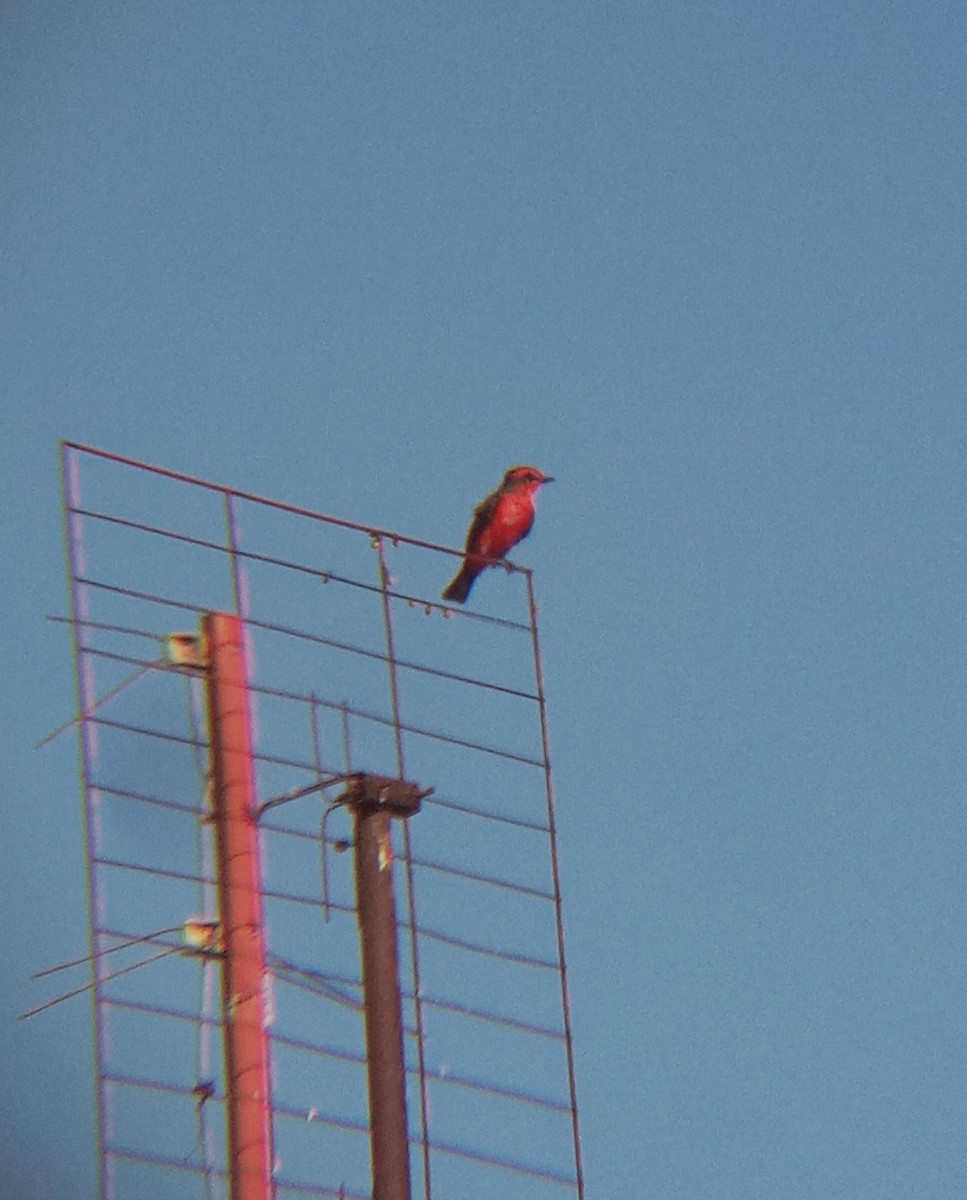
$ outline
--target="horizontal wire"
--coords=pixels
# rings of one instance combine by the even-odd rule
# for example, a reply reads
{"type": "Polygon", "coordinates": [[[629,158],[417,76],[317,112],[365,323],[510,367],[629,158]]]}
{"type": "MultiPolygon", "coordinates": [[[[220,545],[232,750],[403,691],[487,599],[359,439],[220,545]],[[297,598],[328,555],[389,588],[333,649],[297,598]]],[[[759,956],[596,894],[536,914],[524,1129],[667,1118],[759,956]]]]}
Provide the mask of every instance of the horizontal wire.
{"type": "MultiPolygon", "coordinates": [[[[323,584],[333,582],[379,595],[383,595],[383,589],[378,586],[327,571],[323,569],[255,552],[229,547],[221,543],[172,530],[78,506],[68,506],[67,511],[70,515],[123,527],[152,536],[159,537],[238,558],[318,577],[323,584]]],[[[456,609],[437,600],[388,589],[385,595],[428,611],[439,610],[447,617],[460,616],[526,633],[530,633],[530,626],[526,623],[472,610],[456,609]]],[[[488,560],[488,565],[501,567],[511,573],[529,574],[530,570],[502,557],[488,560]]],[[[434,547],[442,551],[444,547],[434,547]]]]}
{"type": "MultiPolygon", "coordinates": [[[[523,966],[543,969],[558,970],[557,962],[473,942],[419,925],[415,931],[418,936],[447,945],[455,949],[523,966]]],[[[91,861],[100,866],[145,874],[149,874],[174,881],[211,885],[216,882],[213,878],[199,876],[195,874],[157,867],[99,855],[94,855],[91,861]]],[[[317,908],[321,907],[321,898],[265,888],[261,894],[265,898],[317,908]]],[[[332,911],[345,915],[355,915],[355,907],[331,901],[329,906],[332,911]]],[[[399,921],[399,928],[407,930],[411,928],[409,922],[399,921]]]]}
{"type": "MultiPolygon", "coordinates": [[[[505,1171],[526,1175],[564,1186],[573,1186],[575,1182],[573,1177],[542,1167],[495,1155],[487,1155],[474,1149],[428,1139],[428,1144],[431,1150],[474,1161],[505,1171]]],[[[311,1123],[318,1123],[352,1132],[369,1135],[370,1131],[369,1122],[364,1120],[357,1121],[325,1115],[314,1109],[311,1123]]],[[[273,1104],[273,1114],[282,1117],[306,1121],[306,1109],[273,1104]]],[[[422,1145],[422,1138],[410,1136],[409,1143],[413,1146],[422,1145]]]]}
{"type": "Polygon", "coordinates": [[[97,621],[92,619],[78,617],[74,618],[56,614],[46,614],[45,619],[50,622],[69,626],[74,628],[114,633],[142,638],[156,642],[162,640],[156,632],[138,629],[132,627],[97,621]]]}
{"type": "MultiPolygon", "coordinates": [[[[137,600],[201,616],[211,611],[211,606],[200,606],[193,603],[110,583],[106,581],[80,575],[72,575],[72,582],[78,585],[120,596],[124,598],[137,600]]],[[[481,621],[492,625],[530,629],[516,622],[494,617],[472,610],[462,610],[458,613],[448,607],[445,611],[448,615],[455,615],[461,618],[481,621]]],[[[419,603],[415,598],[404,597],[399,593],[387,592],[392,595],[419,603]]],[[[481,686],[487,686],[485,681],[480,681],[481,686]]]]}
{"type": "MultiPolygon", "coordinates": [[[[548,901],[554,900],[554,896],[546,891],[511,881],[489,876],[479,872],[472,872],[437,861],[414,858],[413,863],[416,867],[441,873],[548,901]]],[[[193,818],[206,817],[206,809],[178,802],[118,788],[102,783],[94,783],[92,787],[104,794],[167,809],[193,818]]],[[[293,829],[273,823],[264,821],[259,823],[263,832],[276,836],[289,837],[318,844],[319,840],[318,832],[293,829]]],[[[510,818],[503,818],[485,813],[474,813],[516,825],[522,823],[510,818]]],[[[330,839],[329,845],[341,844],[341,839],[330,839]]],[[[451,808],[456,807],[443,803],[442,807],[451,808]]],[[[276,898],[285,899],[280,893],[276,898]]]]}
{"type": "MultiPolygon", "coordinates": [[[[304,991],[318,998],[322,998],[351,1009],[358,1013],[363,1011],[365,1007],[364,1001],[341,996],[333,989],[328,989],[309,980],[278,973],[273,976],[278,983],[304,991]]],[[[416,1030],[410,1026],[404,1025],[403,1032],[411,1036],[416,1035],[416,1030]]]]}
{"type": "Polygon", "coordinates": [[[117,721],[99,716],[92,716],[88,718],[90,723],[99,727],[175,743],[185,746],[196,747],[198,744],[195,738],[143,726],[133,725],[126,722],[117,721]]]}
{"type": "MultiPolygon", "coordinates": [[[[422,727],[395,721],[391,718],[353,707],[341,702],[329,701],[315,697],[316,706],[330,711],[345,712],[360,719],[415,735],[499,756],[514,761],[543,768],[545,764],[543,760],[534,759],[495,747],[473,742],[422,727]]],[[[249,689],[256,694],[302,702],[311,703],[312,697],[288,692],[264,685],[252,684],[249,689]]],[[[537,697],[518,692],[512,692],[516,697],[537,700],[537,697]]],[[[480,683],[479,686],[509,691],[486,683],[480,683]]]]}
{"type": "Polygon", "coordinates": [[[577,1185],[576,1177],[544,1168],[497,1156],[485,1154],[467,1147],[433,1141],[429,1144],[435,1152],[458,1157],[509,1172],[525,1175],[565,1187],[572,1188],[577,1185]]]}
{"type": "MultiPolygon", "coordinates": [[[[570,1113],[570,1105],[491,1083],[449,1074],[432,1076],[433,1082],[492,1095],[498,1098],[542,1108],[565,1115],[570,1113]]],[[[569,1184],[573,1181],[557,1172],[463,1147],[431,1141],[431,1149],[480,1162],[498,1169],[531,1175],[557,1183],[569,1184]]],[[[368,1126],[365,1122],[323,1113],[314,1106],[310,1109],[275,1104],[272,1109],[277,1115],[304,1121],[311,1113],[310,1122],[358,1133],[368,1133],[368,1126]]],[[[270,1033],[273,1044],[286,1045],[295,1050],[312,1052],[360,1067],[365,1067],[365,1056],[270,1033]]],[[[195,1098],[195,1089],[141,1077],[109,1073],[104,1076],[105,1081],[141,1089],[195,1098]]],[[[130,1010],[196,1023],[220,1024],[213,1018],[202,1018],[135,1002],[107,1000],[111,1007],[130,1010]]],[[[464,1014],[490,1020],[496,1019],[490,1014],[461,1010],[464,1014]]],[[[454,1010],[454,1006],[429,999],[429,1004],[454,1010]]],[[[215,1091],[210,1098],[224,1103],[224,1095],[215,1091]]],[[[525,1031],[549,1034],[534,1027],[524,1027],[525,1031]]],[[[415,1074],[415,1068],[407,1068],[407,1074],[415,1074]]],[[[521,1028],[520,1023],[510,1023],[516,1028],[521,1028]]],[[[418,1145],[418,1138],[410,1141],[418,1145]]],[[[509,1024],[502,1018],[499,1023],[509,1024]]]]}
{"type": "Polygon", "coordinates": [[[360,1067],[365,1067],[367,1063],[366,1054],[353,1052],[330,1046],[319,1044],[277,1033],[269,1030],[269,1036],[273,1045],[281,1045],[302,1052],[310,1053],[360,1067]]]}
{"type": "MultiPolygon", "coordinates": [[[[94,716],[87,719],[92,724],[102,728],[175,743],[187,747],[196,748],[200,745],[196,739],[183,735],[165,732],[150,728],[112,720],[108,718],[94,716]]],[[[253,753],[252,758],[254,762],[274,766],[282,766],[305,771],[316,770],[311,764],[302,761],[261,753],[253,753]]]]}
{"type": "MultiPolygon", "coordinates": [[[[445,1074],[434,1072],[429,1076],[433,1083],[493,1096],[500,1099],[550,1111],[563,1115],[570,1115],[570,1106],[564,1102],[503,1086],[497,1083],[472,1078],[449,1072],[445,1074]]],[[[363,1069],[367,1063],[366,1055],[270,1032],[270,1043],[301,1052],[314,1054],[363,1069]]],[[[208,1018],[128,1000],[109,1000],[104,1003],[116,1010],[137,1012],[165,1019],[175,1019],[186,1023],[222,1026],[221,1018],[208,1018]]],[[[104,1076],[106,1081],[143,1089],[190,1097],[195,1094],[191,1088],[145,1077],[138,1077],[113,1073],[104,1076]]],[[[290,1108],[286,1111],[280,1106],[272,1105],[275,1111],[305,1119],[306,1110],[290,1108]]],[[[224,1102],[224,1092],[214,1091],[210,1098],[218,1102],[224,1102]]],[[[417,1067],[406,1067],[406,1073],[412,1077],[418,1074],[417,1067]]],[[[320,1115],[320,1123],[327,1123],[325,1118],[320,1115]]]]}
{"type": "Polygon", "coordinates": [[[276,1199],[284,1192],[300,1195],[322,1197],[326,1200],[371,1200],[371,1193],[361,1193],[341,1186],[337,1188],[325,1188],[313,1185],[291,1181],[287,1182],[281,1180],[276,1176],[273,1181],[274,1191],[276,1199]]]}
{"type": "MultiPolygon", "coordinates": [[[[277,889],[263,888],[262,895],[267,899],[276,900],[282,903],[292,903],[322,910],[323,906],[322,896],[310,896],[282,891],[277,889]]],[[[356,906],[343,904],[329,899],[327,908],[331,912],[348,916],[356,916],[356,906]]]]}
{"type": "MultiPolygon", "coordinates": [[[[415,867],[510,891],[542,900],[552,901],[556,898],[552,893],[524,884],[449,865],[444,862],[414,857],[410,860],[415,867]]],[[[284,837],[289,837],[318,844],[320,839],[317,831],[300,830],[267,822],[261,820],[260,827],[264,832],[284,837]]],[[[342,845],[345,839],[329,838],[326,845],[335,846],[342,845]]]]}
{"type": "MultiPolygon", "coordinates": [[[[142,1165],[179,1170],[186,1173],[212,1176],[222,1179],[227,1179],[227,1170],[204,1164],[194,1164],[184,1159],[177,1159],[124,1147],[105,1144],[105,1153],[114,1159],[138,1163],[142,1165]]],[[[369,1193],[360,1193],[344,1187],[326,1187],[301,1183],[273,1176],[273,1188],[275,1193],[288,1192],[300,1195],[319,1197],[325,1200],[371,1200],[369,1193]]]]}
{"type": "MultiPolygon", "coordinates": [[[[503,1086],[495,1082],[477,1079],[451,1072],[434,1071],[428,1075],[432,1082],[487,1094],[510,1101],[566,1115],[570,1115],[570,1106],[567,1102],[525,1092],[518,1089],[503,1086]]],[[[364,1068],[368,1060],[364,1053],[355,1053],[269,1031],[272,1044],[283,1045],[295,1050],[341,1061],[364,1068]]],[[[416,1077],[420,1072],[417,1066],[406,1067],[406,1074],[416,1077]]]]}
{"type": "MultiPolygon", "coordinates": [[[[422,1002],[457,1015],[465,1016],[514,1029],[515,1031],[558,1041],[563,1036],[560,1032],[550,1028],[523,1022],[516,1018],[488,1010],[478,1009],[441,999],[428,1000],[421,995],[422,1002]]],[[[495,1085],[487,1085],[479,1081],[475,1083],[467,1082],[466,1086],[475,1087],[479,1090],[489,1090],[509,1097],[525,1099],[534,1104],[546,1104],[550,1107],[570,1112],[569,1106],[558,1102],[546,1101],[520,1093],[500,1089],[495,1085]]],[[[401,990],[400,995],[402,1000],[412,1002],[415,998],[412,992],[401,990]]],[[[280,981],[292,985],[295,981],[278,976],[280,981]]],[[[407,1027],[404,1031],[413,1037],[416,1031],[407,1027]]],[[[440,1076],[442,1081],[449,1081],[449,1077],[440,1076]]],[[[411,1073],[418,1073],[415,1069],[408,1069],[411,1073]]],[[[319,995],[324,994],[316,990],[315,994],[319,995]]]]}
{"type": "Polygon", "coordinates": [[[201,876],[191,873],[181,872],[166,868],[154,867],[100,855],[91,855],[91,861],[98,866],[153,875],[176,882],[186,882],[195,884],[214,885],[216,881],[213,877],[201,876]]]}
{"type": "MultiPolygon", "coordinates": [[[[181,1096],[187,1098],[195,1098],[195,1089],[186,1085],[174,1084],[145,1077],[123,1074],[116,1072],[105,1072],[104,1077],[105,1081],[113,1084],[157,1093],[181,1096]]],[[[367,1121],[325,1114],[313,1106],[312,1122],[353,1132],[369,1134],[369,1125],[367,1121]]],[[[307,1109],[272,1103],[272,1111],[274,1115],[306,1121],[307,1109]]],[[[226,1098],[223,1091],[213,1091],[209,1098],[223,1104],[226,1098]]]]}
{"type": "Polygon", "coordinates": [[[273,966],[280,967],[320,983],[342,987],[359,989],[363,986],[361,978],[353,976],[345,976],[324,972],[294,963],[277,954],[269,953],[273,966]]]}
{"type": "MultiPolygon", "coordinates": [[[[393,662],[397,667],[482,689],[493,691],[536,703],[541,700],[538,694],[476,677],[464,675],[410,660],[394,658],[393,662]]],[[[388,656],[380,652],[370,650],[294,628],[261,621],[255,618],[246,618],[246,625],[256,629],[304,640],[330,648],[335,648],[386,663],[390,662],[388,656]]],[[[252,685],[254,690],[263,690],[267,693],[294,700],[308,702],[310,697],[300,693],[294,693],[252,685]]],[[[334,707],[334,702],[320,702],[325,707],[334,707]]]]}
{"type": "Polygon", "coordinates": [[[270,965],[277,980],[290,986],[302,989],[358,1012],[363,1010],[364,1006],[362,999],[351,996],[317,978],[313,978],[310,972],[296,968],[292,968],[278,963],[272,955],[270,965]]]}
{"type": "Polygon", "coordinates": [[[273,1102],[272,1107],[273,1116],[295,1119],[308,1124],[316,1123],[332,1128],[337,1128],[349,1132],[370,1135],[370,1126],[368,1120],[361,1118],[342,1117],[322,1112],[314,1105],[309,1108],[281,1104],[273,1102]],[[307,1117],[307,1113],[311,1113],[311,1117],[307,1117]]]}
{"type": "MultiPolygon", "coordinates": [[[[477,818],[545,834],[549,831],[546,825],[507,816],[443,800],[436,795],[423,798],[423,804],[477,818]]],[[[127,789],[119,788],[105,782],[92,783],[92,789],[110,795],[197,816],[206,816],[208,811],[204,808],[127,789]]],[[[319,834],[314,831],[299,830],[272,822],[259,823],[261,829],[270,833],[319,843],[319,834]]],[[[314,769],[310,764],[294,764],[295,768],[314,769]]],[[[329,845],[341,844],[342,839],[329,839],[329,845]]]]}
{"type": "Polygon", "coordinates": [[[102,1002],[105,1006],[115,1010],[129,1011],[162,1019],[167,1019],[211,1027],[220,1027],[223,1023],[222,1018],[198,1013],[189,1013],[182,1010],[152,1004],[127,998],[104,997],[102,1002]]]}
{"type": "Polygon", "coordinates": [[[470,816],[546,834],[550,831],[548,825],[508,816],[441,799],[437,794],[433,796],[425,798],[423,803],[470,816]]]}
{"type": "MultiPolygon", "coordinates": [[[[415,858],[412,863],[420,869],[435,871],[495,887],[533,896],[540,900],[554,900],[553,895],[537,888],[473,871],[468,871],[429,859],[415,858]]],[[[138,804],[147,804],[195,818],[208,816],[208,811],[193,805],[136,792],[98,782],[91,787],[105,796],[129,800],[138,804]]],[[[287,828],[274,822],[262,821],[259,826],[263,833],[312,842],[318,846],[319,834],[313,830],[287,828]]],[[[329,845],[341,845],[342,840],[337,838],[329,840],[329,845]]],[[[520,823],[507,818],[510,824],[520,823]]],[[[279,894],[276,899],[284,899],[284,895],[279,894]]]]}
{"type": "MultiPolygon", "coordinates": [[[[558,967],[557,962],[533,957],[510,951],[506,951],[460,939],[448,934],[418,926],[416,931],[419,936],[461,950],[502,961],[512,962],[518,965],[556,971],[558,967]]],[[[408,923],[401,922],[399,927],[409,929],[408,923]]]]}
{"type": "MultiPolygon", "coordinates": [[[[209,1016],[128,999],[104,998],[102,1004],[115,1010],[127,1011],[159,1019],[218,1028],[223,1026],[222,1016],[209,1016]]],[[[343,1062],[352,1065],[365,1066],[367,1056],[323,1043],[316,1043],[294,1038],[269,1029],[268,1035],[272,1043],[307,1052],[311,1052],[325,1058],[343,1062]]]]}
{"type": "Polygon", "coordinates": [[[187,601],[180,601],[172,598],[112,584],[99,580],[79,575],[74,575],[73,582],[78,585],[120,596],[127,599],[133,599],[196,614],[203,615],[211,611],[210,606],[200,606],[187,601]]]}
{"type": "MultiPolygon", "coordinates": [[[[498,1098],[521,1103],[534,1107],[543,1108],[569,1117],[571,1111],[569,1103],[548,1098],[501,1086],[491,1082],[471,1078],[447,1071],[445,1074],[437,1072],[430,1075],[431,1082],[447,1085],[492,1095],[498,1098]]],[[[411,1068],[412,1073],[417,1073],[416,1068],[411,1068]]]]}
{"type": "MultiPolygon", "coordinates": [[[[567,1103],[502,1086],[498,1083],[476,1079],[449,1072],[445,1074],[436,1072],[431,1076],[434,1082],[486,1093],[502,1098],[563,1113],[570,1113],[570,1107],[567,1103]]],[[[160,1018],[216,1027],[222,1026],[222,1019],[130,999],[105,998],[103,1002],[111,1008],[136,1012],[160,1018]]],[[[323,1044],[295,1038],[269,1030],[269,1036],[273,1043],[355,1065],[365,1066],[366,1055],[323,1044]]],[[[324,975],[324,980],[340,985],[361,988],[361,982],[344,976],[324,975]]],[[[476,1010],[471,1011],[459,1010],[458,1015],[471,1015],[480,1019],[505,1021],[517,1029],[518,1025],[511,1019],[497,1018],[492,1014],[482,1014],[476,1010]]],[[[321,974],[281,960],[282,964],[293,971],[316,977],[321,974]]],[[[427,1001],[442,1009],[457,1010],[449,1001],[427,1001]]],[[[127,936],[117,931],[97,930],[100,936],[121,937],[127,936]]],[[[539,1036],[554,1036],[548,1031],[540,1029],[539,1036]]],[[[417,1074],[416,1068],[408,1067],[407,1074],[417,1074]]],[[[403,999],[412,1000],[411,994],[403,993],[403,999]]],[[[277,975],[279,982],[290,982],[277,975]]],[[[168,931],[159,931],[154,937],[168,931]]]]}
{"type": "Polygon", "coordinates": [[[562,1041],[566,1038],[562,1031],[534,1024],[485,1010],[463,1005],[456,1002],[423,995],[422,1002],[425,1006],[434,1008],[460,1016],[464,1016],[490,1024],[500,1025],[524,1033],[556,1041],[562,1041]]]}
{"type": "MultiPolygon", "coordinates": [[[[354,708],[332,701],[325,701],[317,697],[316,705],[331,711],[345,711],[359,719],[390,728],[398,728],[403,732],[473,751],[477,751],[542,769],[546,767],[544,760],[461,738],[423,727],[395,721],[390,717],[354,708]]],[[[254,694],[308,703],[311,697],[251,683],[248,690],[254,694]]],[[[193,746],[199,745],[196,740],[179,735],[163,734],[143,726],[127,726],[119,722],[114,724],[118,728],[149,736],[163,737],[193,746]]],[[[96,649],[84,649],[81,653],[100,659],[134,665],[139,664],[141,660],[114,652],[96,649]]],[[[286,765],[314,771],[314,764],[254,753],[253,759],[279,765],[286,765]]],[[[182,675],[183,669],[159,663],[156,669],[182,675]]],[[[89,721],[110,725],[110,721],[94,716],[93,711],[86,716],[89,721]]],[[[258,622],[247,622],[257,627],[258,622]]]]}
{"type": "MultiPolygon", "coordinates": [[[[259,826],[261,831],[275,836],[288,837],[306,841],[311,841],[317,845],[321,842],[318,830],[301,830],[260,819],[259,826]]],[[[340,846],[345,844],[346,839],[328,837],[325,842],[329,846],[340,846]]]]}
{"type": "MultiPolygon", "coordinates": [[[[106,1142],[104,1148],[105,1155],[114,1159],[167,1169],[179,1170],[183,1172],[225,1179],[228,1173],[226,1169],[201,1162],[196,1163],[187,1158],[174,1158],[145,1151],[139,1151],[129,1147],[117,1146],[106,1142]]],[[[113,1083],[124,1085],[128,1082],[123,1079],[109,1079],[113,1083]]]]}
{"type": "MultiPolygon", "coordinates": [[[[394,544],[403,544],[462,558],[465,552],[462,548],[451,547],[369,525],[363,524],[241,490],[100,449],[83,443],[64,441],[62,446],[79,454],[84,454],[138,470],[170,479],[267,508],[342,528],[387,539],[394,544]]],[[[510,564],[514,571],[527,575],[532,574],[531,568],[510,564]]]]}
{"type": "Polygon", "coordinates": [[[273,1183],[276,1199],[283,1192],[293,1193],[297,1195],[315,1196],[322,1197],[326,1200],[371,1200],[371,1193],[361,1193],[341,1186],[337,1188],[323,1188],[313,1185],[291,1181],[286,1183],[275,1176],[273,1183]]]}
{"type": "Polygon", "coordinates": [[[103,783],[92,783],[92,790],[112,797],[126,799],[166,809],[197,818],[207,816],[207,810],[203,807],[190,805],[183,802],[151,796],[147,794],[119,788],[103,783]]]}
{"type": "MultiPolygon", "coordinates": [[[[473,742],[468,740],[400,722],[398,726],[402,731],[431,740],[473,751],[489,754],[507,760],[542,769],[547,769],[544,760],[492,747],[482,743],[473,742]]],[[[395,723],[388,720],[384,723],[391,726],[395,723]]]]}
{"type": "MultiPolygon", "coordinates": [[[[318,567],[239,548],[231,548],[222,543],[172,530],[82,507],[73,507],[69,511],[75,515],[126,528],[224,554],[230,554],[235,558],[288,570],[320,579],[325,584],[333,582],[381,596],[384,590],[377,585],[337,574],[318,567]]],[[[450,613],[450,607],[426,598],[388,589],[387,595],[413,606],[450,613]]],[[[477,613],[475,615],[495,624],[529,633],[530,626],[524,623],[477,613]]],[[[493,558],[492,564],[506,567],[510,560],[493,558]]],[[[515,570],[524,570],[511,563],[515,570]]]]}
{"type": "Polygon", "coordinates": [[[556,898],[552,893],[526,885],[449,865],[444,863],[415,857],[410,860],[415,867],[486,885],[543,900],[552,901],[556,898]]]}

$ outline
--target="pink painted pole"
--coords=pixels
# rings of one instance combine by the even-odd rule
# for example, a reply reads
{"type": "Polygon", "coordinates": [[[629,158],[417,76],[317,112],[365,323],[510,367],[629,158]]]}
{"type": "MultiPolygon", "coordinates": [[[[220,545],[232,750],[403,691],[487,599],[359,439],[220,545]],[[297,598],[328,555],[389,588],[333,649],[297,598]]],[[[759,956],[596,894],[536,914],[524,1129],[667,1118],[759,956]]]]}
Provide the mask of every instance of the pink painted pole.
{"type": "Polygon", "coordinates": [[[270,1052],[266,1021],[266,966],[248,683],[242,620],[234,615],[215,613],[203,616],[202,627],[208,654],[208,707],[217,849],[218,901],[223,950],[222,994],[226,1073],[230,1200],[272,1200],[274,1193],[270,1052]]]}

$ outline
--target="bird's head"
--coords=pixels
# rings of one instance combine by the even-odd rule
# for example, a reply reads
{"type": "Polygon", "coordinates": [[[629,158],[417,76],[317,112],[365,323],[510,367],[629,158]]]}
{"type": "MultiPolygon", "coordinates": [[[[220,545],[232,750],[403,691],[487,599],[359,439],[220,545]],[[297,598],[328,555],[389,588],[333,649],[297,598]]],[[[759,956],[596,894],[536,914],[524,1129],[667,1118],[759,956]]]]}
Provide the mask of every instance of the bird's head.
{"type": "Polygon", "coordinates": [[[548,476],[536,467],[528,465],[519,465],[511,468],[505,473],[500,487],[500,491],[513,491],[524,489],[535,491],[543,484],[553,481],[553,477],[548,476]]]}

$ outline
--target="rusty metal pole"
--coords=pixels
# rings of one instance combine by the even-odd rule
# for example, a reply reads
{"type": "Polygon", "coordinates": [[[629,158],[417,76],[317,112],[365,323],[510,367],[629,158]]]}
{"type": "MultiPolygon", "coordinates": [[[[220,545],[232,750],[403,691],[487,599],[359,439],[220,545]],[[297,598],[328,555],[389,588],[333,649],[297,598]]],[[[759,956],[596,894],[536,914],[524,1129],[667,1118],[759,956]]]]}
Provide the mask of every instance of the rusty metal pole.
{"type": "Polygon", "coordinates": [[[407,817],[420,806],[415,786],[381,777],[361,775],[352,778],[345,799],[353,809],[357,903],[363,979],[371,1136],[373,1200],[410,1200],[411,1193],[405,1071],[398,959],[397,932],[392,866],[393,858],[391,815],[407,817]]]}
{"type": "Polygon", "coordinates": [[[226,1071],[230,1200],[272,1200],[274,1193],[269,1039],[266,1024],[266,994],[267,978],[263,926],[260,864],[243,621],[234,615],[215,613],[203,616],[202,628],[207,650],[207,685],[217,863],[219,913],[223,947],[222,997],[226,1071]]]}

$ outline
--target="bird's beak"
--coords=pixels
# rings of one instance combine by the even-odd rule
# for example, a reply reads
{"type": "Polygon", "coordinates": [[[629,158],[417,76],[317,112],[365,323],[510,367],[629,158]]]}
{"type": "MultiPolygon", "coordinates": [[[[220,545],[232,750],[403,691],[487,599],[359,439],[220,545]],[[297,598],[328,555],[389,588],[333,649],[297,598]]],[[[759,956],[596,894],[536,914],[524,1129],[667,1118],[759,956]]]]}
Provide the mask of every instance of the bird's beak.
{"type": "Polygon", "coordinates": [[[542,484],[555,481],[554,477],[547,476],[545,475],[542,480],[542,484]]]}

